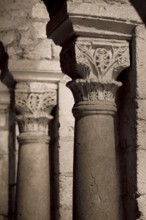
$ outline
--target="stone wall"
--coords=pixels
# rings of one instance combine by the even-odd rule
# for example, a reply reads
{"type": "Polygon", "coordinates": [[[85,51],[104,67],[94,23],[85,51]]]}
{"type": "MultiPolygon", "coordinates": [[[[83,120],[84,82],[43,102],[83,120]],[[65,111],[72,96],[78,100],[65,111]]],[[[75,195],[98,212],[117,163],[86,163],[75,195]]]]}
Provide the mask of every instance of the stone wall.
{"type": "Polygon", "coordinates": [[[59,131],[59,159],[60,157],[59,166],[59,186],[60,184],[59,195],[60,213],[60,219],[65,220],[71,220],[72,218],[72,185],[73,163],[73,148],[74,126],[74,119],[72,113],[72,107],[74,102],[72,94],[68,92],[68,88],[67,88],[63,85],[69,81],[68,77],[65,76],[59,84],[59,95],[58,99],[59,103],[59,124],[60,122],[59,131]]]}
{"type": "Polygon", "coordinates": [[[146,65],[145,61],[146,51],[146,29],[144,25],[140,25],[134,30],[133,37],[131,43],[131,68],[121,76],[120,80],[123,82],[123,86],[119,92],[119,100],[118,104],[119,120],[118,125],[119,123],[119,144],[121,159],[122,181],[122,196],[124,204],[125,214],[124,219],[131,220],[136,220],[134,219],[142,220],[146,220],[146,187],[145,189],[146,181],[146,172],[145,168],[146,164],[145,146],[146,140],[145,132],[146,134],[146,122],[145,124],[146,116],[145,112],[146,86],[146,81],[145,77],[146,65]]]}
{"type": "Polygon", "coordinates": [[[24,69],[27,65],[27,69],[33,68],[42,69],[53,69],[57,71],[59,68],[59,64],[54,61],[58,60],[59,51],[58,47],[54,46],[51,40],[46,39],[46,24],[49,19],[48,14],[44,5],[41,1],[33,0],[35,1],[27,1],[23,2],[18,0],[19,1],[8,1],[8,0],[3,3],[1,0],[0,5],[0,39],[4,44],[7,51],[9,55],[9,62],[10,68],[15,69],[13,68],[19,69],[17,68],[24,69]]]}
{"type": "Polygon", "coordinates": [[[137,127],[136,125],[137,137],[136,135],[137,143],[137,152],[136,150],[137,156],[137,191],[138,195],[137,196],[138,207],[141,214],[140,220],[145,220],[146,218],[146,168],[145,170],[146,162],[146,154],[145,150],[146,138],[146,108],[146,79],[145,75],[146,71],[146,64],[145,60],[146,54],[146,30],[145,26],[140,26],[136,28],[135,37],[135,44],[136,52],[135,54],[137,79],[136,84],[136,107],[137,105],[136,114],[137,119],[136,123],[137,127]]]}

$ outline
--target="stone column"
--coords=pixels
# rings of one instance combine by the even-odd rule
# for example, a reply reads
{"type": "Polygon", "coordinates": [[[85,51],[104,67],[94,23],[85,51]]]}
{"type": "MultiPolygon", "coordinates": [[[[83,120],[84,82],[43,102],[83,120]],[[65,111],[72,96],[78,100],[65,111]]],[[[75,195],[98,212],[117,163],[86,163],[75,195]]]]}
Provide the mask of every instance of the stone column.
{"type": "Polygon", "coordinates": [[[116,80],[121,71],[129,66],[129,46],[127,41],[113,41],[90,38],[78,38],[74,43],[64,46],[61,53],[61,65],[63,71],[73,79],[67,85],[73,93],[75,104],[73,108],[73,113],[75,117],[75,135],[74,158],[74,174],[73,197],[73,220],[121,220],[120,205],[120,193],[119,174],[116,151],[115,140],[115,136],[114,117],[116,110],[115,98],[117,89],[121,86],[121,83],[116,80]]]}
{"type": "Polygon", "coordinates": [[[8,216],[8,209],[9,191],[8,193],[9,185],[9,113],[10,99],[10,95],[9,90],[4,84],[0,82],[0,220],[3,220],[7,218],[8,216]]]}
{"type": "Polygon", "coordinates": [[[17,120],[19,128],[20,134],[18,137],[19,145],[18,169],[17,188],[17,196],[16,207],[17,215],[16,220],[50,220],[50,188],[49,165],[49,148],[48,125],[49,121],[52,117],[50,114],[52,109],[56,104],[56,85],[50,83],[38,82],[20,82],[16,84],[15,95],[15,101],[17,116],[17,120]]]}

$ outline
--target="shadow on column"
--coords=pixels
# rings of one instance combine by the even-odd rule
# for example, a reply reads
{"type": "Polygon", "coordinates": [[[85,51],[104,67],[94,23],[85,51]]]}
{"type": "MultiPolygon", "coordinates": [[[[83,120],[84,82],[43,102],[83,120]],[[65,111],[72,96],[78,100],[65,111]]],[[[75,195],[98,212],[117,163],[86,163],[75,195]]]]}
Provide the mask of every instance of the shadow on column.
{"type": "MultiPolygon", "coordinates": [[[[132,63],[132,67],[126,70],[120,75],[118,80],[122,82],[123,86],[119,90],[117,98],[117,102],[118,112],[117,116],[118,132],[118,137],[119,137],[117,145],[118,145],[118,151],[120,164],[121,176],[121,185],[123,209],[124,210],[123,217],[124,220],[135,220],[140,217],[140,213],[138,209],[136,198],[138,197],[137,192],[137,173],[136,162],[137,164],[136,147],[136,105],[135,101],[136,95],[136,74],[135,70],[134,63],[132,63]]],[[[130,56],[132,57],[134,53],[130,56]]],[[[133,48],[130,49],[133,51],[133,48]]]]}
{"type": "Polygon", "coordinates": [[[9,58],[7,53],[6,52],[2,42],[0,40],[0,68],[1,72],[0,79],[9,89],[10,93],[10,98],[9,117],[9,138],[8,142],[9,152],[9,172],[8,170],[9,182],[8,188],[9,192],[9,202],[8,206],[9,211],[8,216],[9,220],[13,220],[14,219],[15,203],[16,182],[16,159],[15,150],[16,152],[15,145],[15,140],[16,136],[15,131],[15,120],[14,101],[14,91],[15,81],[12,75],[9,71],[8,66],[8,60],[9,58]]]}
{"type": "Polygon", "coordinates": [[[58,146],[59,148],[58,139],[59,136],[58,131],[59,124],[58,117],[58,108],[57,106],[52,110],[52,114],[53,118],[50,122],[49,125],[50,146],[49,150],[50,160],[50,182],[51,180],[50,188],[51,206],[51,220],[58,220],[59,218],[59,157],[58,146]]]}
{"type": "Polygon", "coordinates": [[[17,177],[16,169],[17,165],[16,154],[16,137],[15,122],[15,118],[14,103],[15,99],[14,98],[14,91],[11,91],[10,93],[11,99],[9,115],[9,220],[16,220],[14,219],[15,211],[15,204],[16,186],[16,175],[17,177]]]}

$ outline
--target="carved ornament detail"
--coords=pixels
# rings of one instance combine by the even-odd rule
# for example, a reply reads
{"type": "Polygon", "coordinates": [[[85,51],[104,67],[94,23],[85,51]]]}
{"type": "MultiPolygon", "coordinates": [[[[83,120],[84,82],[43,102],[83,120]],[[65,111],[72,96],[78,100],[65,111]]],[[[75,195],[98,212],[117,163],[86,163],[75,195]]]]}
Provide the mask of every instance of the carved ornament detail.
{"type": "Polygon", "coordinates": [[[79,40],[73,44],[68,47],[64,47],[61,52],[61,65],[63,72],[70,76],[73,80],[67,84],[72,91],[76,102],[83,101],[103,101],[101,100],[110,101],[114,101],[115,99],[117,89],[121,86],[121,83],[116,80],[119,74],[126,68],[130,66],[129,45],[126,41],[113,42],[105,40],[103,43],[101,40],[86,41],[85,38],[83,41],[79,40]]]}
{"type": "Polygon", "coordinates": [[[92,42],[89,43],[85,42],[79,42],[72,44],[70,47],[66,48],[64,47],[61,52],[61,65],[63,72],[70,76],[73,79],[79,79],[77,78],[83,79],[90,80],[88,79],[101,80],[107,80],[112,79],[116,80],[117,76],[119,75],[121,71],[130,66],[129,51],[129,46],[127,42],[123,43],[116,44],[114,43],[108,43],[110,44],[104,43],[100,44],[92,42]]]}
{"type": "Polygon", "coordinates": [[[95,101],[93,102],[100,101],[107,101],[114,102],[115,100],[116,93],[121,84],[120,82],[112,81],[107,81],[103,83],[102,81],[89,81],[78,79],[79,80],[72,81],[67,84],[67,85],[71,90],[73,92],[74,98],[76,103],[82,101],[95,101]]]}
{"type": "Polygon", "coordinates": [[[50,113],[52,109],[56,104],[56,90],[54,90],[50,89],[48,84],[43,83],[19,83],[16,85],[15,96],[15,106],[17,114],[16,119],[18,122],[20,132],[37,131],[45,132],[48,124],[49,119],[51,118],[50,113]]]}

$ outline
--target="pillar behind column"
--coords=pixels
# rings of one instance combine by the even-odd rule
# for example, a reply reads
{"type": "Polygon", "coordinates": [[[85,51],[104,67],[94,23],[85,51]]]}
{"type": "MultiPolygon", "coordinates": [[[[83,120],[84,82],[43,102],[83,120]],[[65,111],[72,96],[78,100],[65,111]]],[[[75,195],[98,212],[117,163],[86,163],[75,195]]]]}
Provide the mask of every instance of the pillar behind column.
{"type": "Polygon", "coordinates": [[[20,82],[16,84],[15,97],[17,116],[17,120],[19,128],[20,134],[18,137],[19,145],[18,169],[17,188],[17,199],[16,203],[17,209],[17,215],[16,219],[27,220],[50,220],[50,187],[49,164],[49,148],[48,125],[49,121],[52,117],[50,114],[52,109],[56,104],[56,85],[50,83],[36,82],[20,82]]]}

